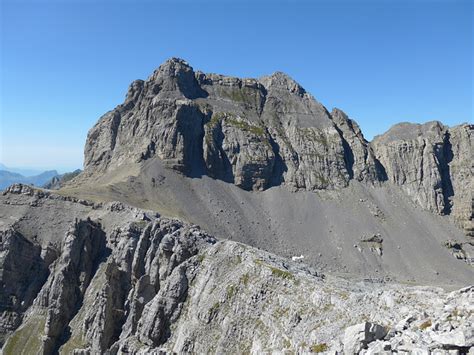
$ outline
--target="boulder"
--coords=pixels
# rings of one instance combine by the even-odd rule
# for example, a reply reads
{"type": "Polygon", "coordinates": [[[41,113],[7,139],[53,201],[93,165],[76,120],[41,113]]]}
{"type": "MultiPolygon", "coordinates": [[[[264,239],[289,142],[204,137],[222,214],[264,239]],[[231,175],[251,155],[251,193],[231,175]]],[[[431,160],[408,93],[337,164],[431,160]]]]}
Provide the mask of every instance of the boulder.
{"type": "Polygon", "coordinates": [[[458,347],[463,348],[468,348],[474,346],[474,329],[466,327],[464,328],[459,328],[452,331],[438,334],[434,334],[432,337],[433,341],[448,348],[458,347]]]}
{"type": "Polygon", "coordinates": [[[383,339],[387,333],[387,330],[383,326],[376,324],[368,322],[363,322],[365,323],[360,323],[353,326],[349,327],[345,330],[343,341],[344,347],[344,354],[352,354],[359,353],[362,349],[366,349],[369,343],[374,342],[372,341],[383,339]]]}

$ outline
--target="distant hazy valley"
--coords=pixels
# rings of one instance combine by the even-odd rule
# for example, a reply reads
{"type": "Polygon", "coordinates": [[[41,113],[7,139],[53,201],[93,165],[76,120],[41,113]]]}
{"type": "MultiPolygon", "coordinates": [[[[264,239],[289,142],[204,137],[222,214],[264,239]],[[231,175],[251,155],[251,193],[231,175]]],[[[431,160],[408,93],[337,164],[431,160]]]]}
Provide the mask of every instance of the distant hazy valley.
{"type": "Polygon", "coordinates": [[[10,168],[0,163],[0,189],[4,189],[9,186],[16,183],[21,183],[51,189],[55,189],[59,188],[59,184],[69,180],[79,174],[82,171],[79,169],[69,173],[60,174],[55,170],[50,170],[42,172],[30,169],[20,169],[10,168]]]}

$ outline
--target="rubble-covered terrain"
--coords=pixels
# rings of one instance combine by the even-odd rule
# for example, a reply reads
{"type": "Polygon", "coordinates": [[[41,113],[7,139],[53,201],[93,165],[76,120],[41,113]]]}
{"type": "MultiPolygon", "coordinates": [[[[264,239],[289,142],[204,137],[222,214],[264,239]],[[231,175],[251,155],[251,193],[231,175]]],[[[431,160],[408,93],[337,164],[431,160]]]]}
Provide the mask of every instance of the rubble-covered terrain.
{"type": "MultiPolygon", "coordinates": [[[[1,280],[1,339],[4,354],[62,353],[66,354],[131,353],[276,353],[295,352],[301,353],[336,352],[348,354],[404,352],[467,353],[474,345],[474,287],[449,292],[437,287],[402,285],[379,280],[353,281],[322,274],[305,264],[304,260],[294,261],[233,241],[219,241],[193,225],[162,217],[153,212],[130,207],[118,202],[99,204],[62,196],[22,185],[13,185],[0,199],[2,250],[0,256],[1,280]]],[[[376,235],[364,242],[382,243],[376,235]]]]}

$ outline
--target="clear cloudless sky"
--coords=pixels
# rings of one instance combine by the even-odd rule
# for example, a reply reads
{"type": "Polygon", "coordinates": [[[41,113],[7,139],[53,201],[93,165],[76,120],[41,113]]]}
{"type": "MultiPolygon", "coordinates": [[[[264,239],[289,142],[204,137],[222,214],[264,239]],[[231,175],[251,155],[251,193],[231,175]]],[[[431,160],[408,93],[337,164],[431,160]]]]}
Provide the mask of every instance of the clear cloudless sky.
{"type": "Polygon", "coordinates": [[[425,0],[239,1],[222,0],[218,1],[64,0],[1,0],[1,91],[0,162],[13,167],[55,168],[69,170],[82,166],[84,142],[88,131],[101,115],[123,101],[129,83],[137,78],[145,79],[166,59],[173,56],[184,58],[196,69],[242,77],[257,77],[277,71],[285,71],[329,109],[339,107],[356,120],[369,140],[399,121],[421,122],[439,120],[449,125],[473,121],[473,0],[425,0]]]}

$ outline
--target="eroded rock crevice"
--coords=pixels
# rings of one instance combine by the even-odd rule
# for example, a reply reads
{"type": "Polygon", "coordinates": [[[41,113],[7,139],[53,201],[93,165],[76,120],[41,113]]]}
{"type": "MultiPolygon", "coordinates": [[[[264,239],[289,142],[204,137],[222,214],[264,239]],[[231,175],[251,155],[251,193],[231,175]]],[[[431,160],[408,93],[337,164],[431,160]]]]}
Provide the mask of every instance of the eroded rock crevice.
{"type": "Polygon", "coordinates": [[[85,293],[99,265],[107,255],[105,234],[99,224],[88,220],[84,221],[80,220],[72,227],[65,238],[61,254],[52,266],[51,274],[35,301],[35,306],[46,309],[47,313],[44,331],[43,350],[46,354],[54,353],[65,339],[68,331],[67,327],[70,321],[81,308],[85,293]]]}
{"type": "Polygon", "coordinates": [[[0,341],[0,345],[3,345],[5,337],[8,333],[13,332],[21,323],[25,312],[31,305],[49,274],[48,266],[50,261],[42,257],[42,250],[41,246],[27,239],[20,233],[11,228],[5,231],[0,231],[0,341]]]}

